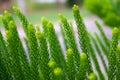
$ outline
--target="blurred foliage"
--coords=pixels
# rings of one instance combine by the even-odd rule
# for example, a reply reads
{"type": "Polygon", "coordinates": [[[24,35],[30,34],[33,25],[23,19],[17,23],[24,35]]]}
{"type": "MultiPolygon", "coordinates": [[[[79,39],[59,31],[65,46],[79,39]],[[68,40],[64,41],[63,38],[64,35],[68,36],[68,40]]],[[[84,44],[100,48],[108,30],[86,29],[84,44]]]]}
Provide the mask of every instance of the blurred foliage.
{"type": "Polygon", "coordinates": [[[31,7],[33,9],[38,9],[49,8],[57,6],[54,4],[56,3],[44,3],[32,2],[34,3],[30,3],[29,7],[31,7]]]}
{"type": "Polygon", "coordinates": [[[53,8],[57,5],[54,3],[45,3],[47,2],[43,3],[39,2],[35,0],[25,0],[26,10],[29,11],[35,11],[33,10],[37,11],[35,10],[46,9],[53,8]]]}
{"type": "Polygon", "coordinates": [[[112,5],[120,15],[120,0],[110,0],[110,1],[112,5]]]}
{"type": "Polygon", "coordinates": [[[67,3],[68,7],[72,7],[74,4],[81,5],[82,5],[83,1],[84,0],[67,0],[67,3]]]}
{"type": "Polygon", "coordinates": [[[104,22],[106,24],[112,27],[115,26],[117,27],[120,26],[120,10],[119,12],[120,8],[120,0],[85,0],[84,2],[84,6],[89,10],[101,18],[104,22]]]}

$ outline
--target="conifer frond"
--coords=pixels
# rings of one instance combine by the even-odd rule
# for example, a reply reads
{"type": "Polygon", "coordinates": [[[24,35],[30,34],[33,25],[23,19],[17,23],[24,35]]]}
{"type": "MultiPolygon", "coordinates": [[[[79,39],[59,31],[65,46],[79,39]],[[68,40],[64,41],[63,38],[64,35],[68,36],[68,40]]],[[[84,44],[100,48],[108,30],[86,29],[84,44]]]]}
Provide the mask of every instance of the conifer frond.
{"type": "Polygon", "coordinates": [[[110,48],[110,50],[108,58],[109,71],[108,72],[108,79],[110,80],[114,80],[116,76],[116,49],[118,44],[119,30],[118,28],[114,28],[112,32],[112,42],[110,48]]]}
{"type": "Polygon", "coordinates": [[[23,28],[26,35],[24,38],[25,44],[23,45],[17,30],[17,25],[16,27],[15,21],[12,15],[7,11],[4,12],[4,15],[0,15],[0,17],[4,26],[6,32],[5,33],[5,37],[0,31],[0,80],[106,80],[108,77],[108,80],[118,80],[120,79],[119,74],[120,76],[120,46],[118,45],[119,37],[119,33],[120,33],[118,28],[114,28],[113,31],[112,36],[112,40],[108,39],[99,23],[96,20],[95,23],[100,33],[100,37],[96,32],[94,36],[89,34],[86,28],[80,15],[79,8],[76,4],[73,7],[73,14],[77,27],[80,46],[78,48],[77,46],[75,38],[74,31],[72,26],[65,17],[61,14],[59,14],[60,20],[60,27],[66,49],[66,53],[65,55],[63,50],[62,50],[60,42],[53,25],[52,22],[49,21],[43,17],[42,16],[41,22],[42,20],[42,30],[37,24],[34,28],[34,25],[28,21],[22,12],[17,7],[13,7],[14,12],[16,13],[22,23],[23,28]],[[102,70],[101,69],[101,65],[98,60],[98,56],[100,58],[103,64],[103,66],[107,75],[103,74],[102,70]],[[104,58],[105,55],[108,59],[104,60],[103,56],[104,58]],[[79,48],[80,47],[82,52],[79,52],[79,48]],[[27,49],[23,47],[25,45],[26,45],[27,49]],[[106,63],[108,60],[108,64],[106,63]],[[104,56],[102,55],[103,52],[104,56]]]}

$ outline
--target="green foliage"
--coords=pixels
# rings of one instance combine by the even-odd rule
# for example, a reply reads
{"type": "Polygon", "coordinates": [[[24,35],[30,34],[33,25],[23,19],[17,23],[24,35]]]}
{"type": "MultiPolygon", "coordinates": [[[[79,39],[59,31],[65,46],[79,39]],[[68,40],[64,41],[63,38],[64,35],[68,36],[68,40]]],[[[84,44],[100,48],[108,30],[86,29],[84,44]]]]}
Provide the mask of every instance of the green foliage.
{"type": "Polygon", "coordinates": [[[97,40],[99,45],[101,46],[102,50],[107,57],[108,57],[108,51],[106,47],[102,41],[101,40],[97,33],[95,33],[95,36],[97,40]]]}
{"type": "MultiPolygon", "coordinates": [[[[1,62],[3,63],[4,63],[2,67],[4,67],[5,70],[6,68],[6,71],[3,71],[1,68],[2,71],[1,72],[6,72],[7,70],[8,75],[7,77],[6,75],[6,80],[7,78],[11,80],[13,79],[11,69],[10,56],[9,58],[10,55],[7,50],[7,49],[4,38],[3,37],[0,31],[0,45],[1,43],[0,48],[0,50],[1,54],[0,52],[1,56],[1,60],[2,58],[1,62]],[[2,62],[2,61],[3,61],[4,62],[2,62]],[[6,66],[4,66],[4,65],[5,65],[6,66]],[[8,68],[8,66],[9,66],[9,67],[8,68]]],[[[3,73],[3,74],[4,74],[5,73],[3,73]]],[[[2,75],[2,74],[1,73],[1,75],[2,75]]],[[[3,78],[3,80],[4,80],[4,79],[3,78]]]]}
{"type": "Polygon", "coordinates": [[[116,50],[118,43],[118,39],[119,29],[118,28],[114,28],[112,34],[112,43],[110,48],[110,52],[108,58],[109,64],[108,77],[109,80],[114,80],[116,76],[116,50]]]}
{"type": "Polygon", "coordinates": [[[99,77],[100,79],[104,80],[104,77],[100,69],[97,58],[96,59],[95,53],[92,47],[91,46],[90,40],[88,34],[88,33],[84,24],[82,21],[82,19],[79,12],[79,8],[75,5],[74,7],[73,5],[73,12],[74,16],[77,26],[79,39],[81,40],[81,45],[82,49],[81,47],[82,51],[83,52],[87,53],[87,57],[88,55],[89,57],[88,56],[89,64],[90,64],[88,69],[89,73],[88,73],[89,75],[92,71],[90,66],[91,64],[89,59],[91,55],[92,58],[95,65],[95,69],[98,71],[99,77]]]}
{"type": "Polygon", "coordinates": [[[11,30],[6,31],[7,44],[7,48],[9,55],[10,58],[11,56],[10,61],[10,65],[9,65],[11,69],[11,71],[14,76],[14,78],[20,80],[18,79],[23,79],[26,77],[22,74],[24,73],[22,69],[22,66],[19,65],[21,65],[20,60],[21,55],[20,57],[17,47],[18,49],[18,42],[16,40],[16,36],[15,35],[17,34],[14,33],[15,27],[13,24],[12,26],[13,22],[11,22],[7,25],[9,25],[9,29],[11,30]],[[17,42],[17,46],[16,44],[17,42]]]}
{"type": "Polygon", "coordinates": [[[117,74],[116,79],[119,80],[120,79],[120,75],[119,77],[120,73],[120,45],[117,46],[117,50],[116,59],[117,57],[116,62],[116,71],[117,69],[116,76],[117,74]]]}
{"type": "Polygon", "coordinates": [[[89,80],[97,80],[97,78],[95,74],[93,73],[92,72],[89,76],[89,80]]]}
{"type": "Polygon", "coordinates": [[[62,69],[58,67],[53,70],[55,71],[53,71],[56,79],[54,80],[64,80],[63,73],[62,69]]]}
{"type": "Polygon", "coordinates": [[[0,80],[106,80],[107,77],[110,80],[119,80],[120,70],[120,48],[118,44],[119,37],[118,39],[118,37],[120,32],[119,32],[118,28],[114,28],[113,31],[112,40],[108,39],[99,23],[95,22],[100,33],[100,35],[99,36],[96,32],[95,34],[95,38],[94,36],[89,34],[86,28],[80,15],[79,9],[78,6],[74,5],[73,8],[73,13],[77,27],[78,31],[79,42],[81,50],[77,50],[79,49],[76,44],[76,41],[74,33],[72,26],[62,14],[59,14],[60,20],[60,25],[62,36],[63,37],[66,48],[66,55],[64,52],[61,47],[58,37],[54,28],[54,25],[49,21],[43,17],[42,20],[42,29],[41,29],[37,26],[34,27],[34,25],[28,21],[18,8],[14,7],[14,10],[18,17],[19,17],[26,35],[22,41],[21,40],[17,30],[17,27],[13,18],[9,12],[5,11],[4,15],[1,15],[1,17],[5,30],[6,31],[5,36],[0,32],[0,80]],[[97,56],[99,56],[100,59],[103,65],[105,74],[104,75],[101,69],[97,56]],[[27,46],[27,50],[24,49],[23,46],[27,46]],[[106,57],[108,57],[105,62],[104,55],[106,57]],[[108,66],[106,66],[106,62],[107,60],[108,62],[108,66]],[[22,42],[26,42],[23,45],[22,42]]]}
{"type": "Polygon", "coordinates": [[[7,80],[8,79],[12,80],[12,77],[10,72],[10,68],[6,67],[10,65],[11,64],[7,63],[9,59],[7,55],[8,55],[8,53],[6,49],[7,49],[5,43],[5,42],[1,33],[0,31],[0,45],[1,43],[0,48],[0,65],[1,63],[0,68],[0,78],[4,79],[2,80],[7,80]],[[6,77],[5,78],[5,76],[6,76],[6,77]]]}
{"type": "Polygon", "coordinates": [[[86,69],[87,69],[88,60],[87,59],[87,55],[85,53],[81,53],[80,56],[80,61],[79,72],[80,78],[78,79],[82,80],[86,79],[86,75],[87,71],[86,69]]]}
{"type": "Polygon", "coordinates": [[[0,15],[0,16],[2,20],[3,26],[4,24],[5,29],[8,29],[8,25],[6,20],[4,16],[2,15],[0,15]]]}
{"type": "Polygon", "coordinates": [[[120,20],[120,15],[119,8],[120,10],[119,5],[120,5],[119,0],[85,0],[84,2],[84,6],[93,13],[100,17],[104,22],[106,24],[112,27],[117,26],[115,27],[119,27],[120,23],[119,24],[120,20]]]}
{"type": "Polygon", "coordinates": [[[44,35],[44,34],[39,31],[36,31],[36,36],[38,41],[40,52],[39,50],[40,54],[40,65],[39,63],[40,70],[43,74],[43,78],[46,78],[43,80],[49,80],[49,73],[50,73],[48,65],[49,59],[49,53],[48,52],[46,39],[44,35]]]}
{"type": "Polygon", "coordinates": [[[101,35],[104,41],[106,46],[110,46],[110,43],[105,34],[100,24],[96,21],[95,22],[95,23],[100,32],[101,35]]]}
{"type": "Polygon", "coordinates": [[[56,4],[54,3],[46,3],[34,2],[32,1],[28,6],[28,8],[30,8],[34,10],[45,9],[52,8],[56,7],[56,4]],[[47,6],[46,7],[46,5],[47,5],[47,6]]]}
{"type": "Polygon", "coordinates": [[[28,40],[29,44],[28,42],[29,46],[29,50],[31,51],[29,51],[30,57],[30,66],[32,75],[35,80],[39,80],[40,78],[39,79],[39,74],[38,70],[39,68],[38,63],[39,65],[41,58],[40,60],[40,55],[38,47],[37,40],[35,34],[35,30],[33,24],[29,23],[27,29],[28,27],[28,40]]]}
{"type": "Polygon", "coordinates": [[[89,55],[88,60],[89,61],[88,68],[88,72],[91,73],[92,71],[90,60],[90,55],[87,53],[89,53],[88,50],[88,45],[86,45],[90,42],[88,42],[88,38],[86,28],[83,22],[82,21],[82,17],[81,19],[80,13],[78,7],[79,6],[74,5],[73,8],[73,13],[77,26],[79,38],[82,51],[82,52],[87,54],[88,57],[89,55]]]}
{"type": "Polygon", "coordinates": [[[110,0],[110,1],[112,5],[116,10],[120,15],[120,10],[119,12],[120,8],[120,0],[110,0]]]}
{"type": "MultiPolygon", "coordinates": [[[[94,37],[90,36],[96,50],[98,54],[101,59],[102,62],[105,69],[106,74],[108,72],[107,69],[108,71],[107,66],[103,57],[102,52],[100,49],[98,43],[97,45],[97,41],[94,37]]],[[[103,46],[103,45],[101,47],[105,48],[103,46]]],[[[103,49],[102,48],[102,50],[103,50],[103,49]]]]}
{"type": "Polygon", "coordinates": [[[63,32],[65,33],[63,37],[65,36],[66,40],[67,48],[71,48],[74,54],[73,53],[75,65],[76,72],[75,73],[77,76],[77,72],[80,64],[79,57],[79,52],[77,48],[75,39],[73,30],[72,29],[72,28],[67,21],[67,19],[60,14],[59,14],[61,21],[61,28],[63,28],[63,32]]]}
{"type": "Polygon", "coordinates": [[[66,52],[66,57],[67,57],[66,61],[67,67],[67,72],[69,80],[74,80],[76,75],[75,68],[74,59],[74,55],[72,54],[74,54],[72,50],[73,49],[68,49],[66,52]]]}

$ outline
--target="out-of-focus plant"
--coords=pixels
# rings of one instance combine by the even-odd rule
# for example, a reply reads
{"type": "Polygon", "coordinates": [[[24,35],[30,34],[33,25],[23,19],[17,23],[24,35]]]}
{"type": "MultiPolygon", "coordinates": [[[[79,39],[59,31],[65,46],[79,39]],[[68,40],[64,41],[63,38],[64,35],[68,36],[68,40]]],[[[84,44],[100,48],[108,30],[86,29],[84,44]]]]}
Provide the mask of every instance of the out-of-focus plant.
{"type": "Polygon", "coordinates": [[[118,27],[120,24],[120,1],[118,0],[85,0],[84,2],[84,6],[89,10],[98,16],[103,20],[105,24],[109,25],[110,27],[114,27],[114,26],[118,27]]]}
{"type": "Polygon", "coordinates": [[[100,33],[100,37],[97,33],[95,33],[95,37],[89,33],[88,32],[86,28],[80,15],[79,8],[78,6],[74,5],[73,8],[73,13],[77,27],[78,31],[79,42],[81,50],[79,51],[77,46],[76,43],[75,37],[72,26],[65,17],[61,14],[59,14],[60,20],[60,26],[65,47],[66,53],[63,52],[62,48],[52,22],[49,21],[43,17],[42,20],[42,30],[37,26],[35,26],[31,23],[26,18],[17,7],[13,7],[14,11],[17,15],[22,23],[23,29],[26,35],[25,40],[25,44],[27,48],[27,52],[23,47],[23,45],[17,30],[17,27],[15,23],[14,19],[9,12],[5,11],[4,15],[0,16],[2,20],[5,30],[5,37],[0,31],[0,80],[106,80],[107,78],[110,80],[119,80],[120,78],[119,76],[120,72],[120,64],[119,66],[120,60],[120,47],[118,44],[119,29],[118,28],[114,28],[112,34],[112,40],[108,39],[99,23],[96,20],[95,22],[100,33]],[[104,73],[101,69],[97,56],[97,53],[103,65],[104,73]],[[106,55],[106,59],[102,58],[106,55]],[[105,62],[108,61],[108,64],[105,62]]]}
{"type": "Polygon", "coordinates": [[[83,4],[83,0],[67,0],[67,2],[66,2],[69,8],[70,7],[71,7],[75,4],[79,5],[79,6],[83,4]]]}
{"type": "Polygon", "coordinates": [[[114,8],[115,8],[119,15],[120,15],[120,0],[110,0],[111,3],[114,8]]]}

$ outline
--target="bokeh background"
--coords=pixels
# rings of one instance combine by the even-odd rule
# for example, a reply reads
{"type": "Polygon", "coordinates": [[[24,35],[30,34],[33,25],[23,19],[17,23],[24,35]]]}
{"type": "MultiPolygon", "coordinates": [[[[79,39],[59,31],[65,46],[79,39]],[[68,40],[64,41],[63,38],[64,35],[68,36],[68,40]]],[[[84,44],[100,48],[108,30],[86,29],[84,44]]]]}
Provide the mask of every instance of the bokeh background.
{"type": "MultiPolygon", "coordinates": [[[[22,12],[23,12],[30,22],[35,23],[39,23],[41,19],[42,15],[43,16],[52,21],[57,21],[59,19],[58,14],[58,13],[62,13],[64,15],[69,19],[73,19],[72,13],[72,9],[70,8],[74,5],[72,4],[76,4],[80,6],[81,8],[82,16],[87,16],[88,14],[88,13],[85,9],[84,10],[82,5],[83,1],[83,0],[0,0],[0,13],[3,14],[5,9],[6,10],[7,10],[13,13],[14,18],[17,20],[16,15],[15,16],[12,10],[12,6],[16,6],[19,7],[22,12]]],[[[2,26],[1,23],[0,26],[2,26]]]]}
{"type": "MultiPolygon", "coordinates": [[[[114,27],[119,27],[120,25],[120,0],[0,0],[0,14],[3,14],[5,9],[11,12],[14,17],[16,21],[16,23],[20,23],[17,21],[19,21],[18,19],[12,10],[12,7],[15,6],[19,7],[22,12],[23,12],[30,22],[34,23],[35,24],[40,24],[41,18],[43,16],[47,18],[47,19],[52,21],[53,22],[57,22],[59,20],[58,13],[62,13],[67,19],[72,21],[73,20],[72,9],[71,9],[74,4],[75,4],[79,5],[80,9],[81,15],[82,16],[87,27],[92,30],[94,27],[92,26],[96,26],[94,24],[94,20],[98,20],[102,25],[105,29],[107,33],[108,28],[105,27],[109,27],[110,29],[114,27]]],[[[2,24],[0,21],[0,25],[2,28],[2,24]]]]}

